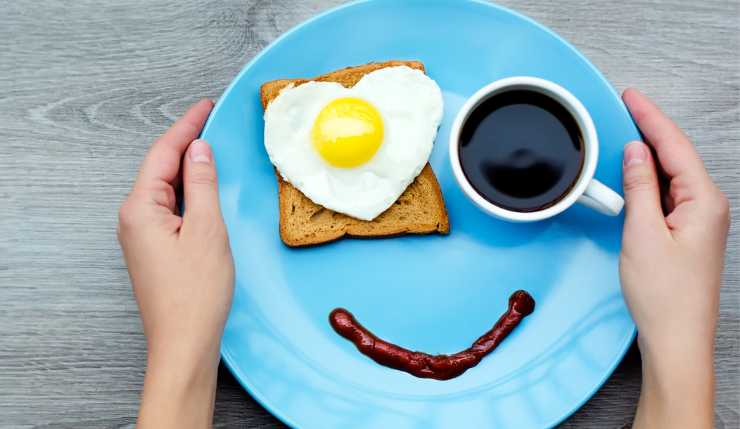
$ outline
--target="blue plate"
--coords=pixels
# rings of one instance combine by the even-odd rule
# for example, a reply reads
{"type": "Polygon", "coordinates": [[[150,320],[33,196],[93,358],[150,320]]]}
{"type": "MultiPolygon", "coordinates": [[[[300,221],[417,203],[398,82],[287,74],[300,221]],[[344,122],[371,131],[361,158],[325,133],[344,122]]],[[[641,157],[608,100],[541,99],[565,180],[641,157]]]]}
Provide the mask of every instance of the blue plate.
{"type": "Polygon", "coordinates": [[[265,407],[290,426],[305,428],[409,428],[476,427],[521,428],[554,426],[584,403],[610,375],[634,337],[635,329],[620,292],[617,263],[623,219],[606,217],[577,206],[554,219],[532,224],[511,224],[488,217],[467,200],[455,184],[446,154],[450,123],[465,99],[484,84],[510,75],[532,75],[555,81],[575,94],[592,114],[602,144],[596,178],[619,190],[622,144],[640,136],[620,100],[603,76],[572,46],[538,23],[504,8],[475,1],[365,1],[339,7],[307,21],[276,40],[242,70],[215,107],[202,135],[214,146],[222,207],[236,264],[236,292],[222,342],[222,358],[240,382],[265,407]],[[277,191],[274,173],[263,146],[263,122],[258,89],[263,82],[277,78],[313,76],[342,67],[389,59],[419,59],[444,92],[445,114],[430,161],[441,185],[451,220],[451,234],[370,240],[347,239],[315,248],[289,249],[279,240],[277,191]],[[537,308],[496,351],[460,377],[444,382],[422,379],[377,365],[332,331],[326,317],[334,307],[346,307],[379,336],[406,347],[434,353],[448,353],[462,349],[490,327],[505,310],[510,293],[521,288],[535,296],[537,308]]]}

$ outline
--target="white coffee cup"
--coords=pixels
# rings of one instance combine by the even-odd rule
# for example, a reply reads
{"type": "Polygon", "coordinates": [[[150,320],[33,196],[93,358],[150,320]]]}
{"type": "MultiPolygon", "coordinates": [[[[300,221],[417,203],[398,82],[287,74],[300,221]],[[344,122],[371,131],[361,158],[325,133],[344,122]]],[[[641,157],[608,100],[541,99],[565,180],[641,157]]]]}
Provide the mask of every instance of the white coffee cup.
{"type": "Polygon", "coordinates": [[[524,222],[542,220],[559,214],[577,202],[609,216],[617,216],[623,208],[624,200],[619,194],[593,178],[597,164],[599,148],[597,133],[591,117],[580,101],[571,93],[559,85],[543,79],[525,76],[516,76],[495,81],[480,89],[467,100],[458,113],[452,126],[449,141],[449,153],[454,175],[459,185],[467,196],[480,208],[487,213],[502,219],[518,222],[524,222]],[[472,111],[491,96],[512,90],[528,90],[543,94],[553,99],[566,108],[576,121],[582,134],[584,149],[584,161],[579,175],[571,189],[555,203],[541,210],[526,212],[513,211],[499,206],[485,198],[475,190],[465,175],[460,162],[459,141],[461,130],[472,111]]]}

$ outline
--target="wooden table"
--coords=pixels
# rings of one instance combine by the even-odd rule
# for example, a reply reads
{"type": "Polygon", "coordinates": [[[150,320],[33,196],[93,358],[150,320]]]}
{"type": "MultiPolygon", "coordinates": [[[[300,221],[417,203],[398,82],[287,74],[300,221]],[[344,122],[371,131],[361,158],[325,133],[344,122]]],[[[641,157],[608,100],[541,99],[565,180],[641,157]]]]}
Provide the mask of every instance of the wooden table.
{"type": "MultiPolygon", "coordinates": [[[[335,0],[267,1],[124,0],[113,2],[0,0],[0,165],[0,427],[56,427],[85,428],[132,426],[135,421],[145,361],[145,342],[115,233],[118,206],[130,187],[140,161],[151,141],[193,102],[203,96],[218,97],[243,65],[278,35],[307,18],[339,2],[335,0]]],[[[695,141],[711,173],[737,209],[740,198],[740,72],[739,57],[740,3],[736,0],[539,1],[535,0],[504,0],[506,4],[548,25],[584,52],[620,90],[631,84],[655,98],[695,141]]],[[[740,428],[740,233],[734,229],[729,240],[716,351],[718,428],[740,428]]],[[[639,355],[634,347],[600,392],[562,426],[569,428],[617,428],[631,421],[641,380],[639,355]]],[[[281,427],[280,423],[252,400],[223,368],[220,373],[215,419],[217,427],[281,427]]]]}

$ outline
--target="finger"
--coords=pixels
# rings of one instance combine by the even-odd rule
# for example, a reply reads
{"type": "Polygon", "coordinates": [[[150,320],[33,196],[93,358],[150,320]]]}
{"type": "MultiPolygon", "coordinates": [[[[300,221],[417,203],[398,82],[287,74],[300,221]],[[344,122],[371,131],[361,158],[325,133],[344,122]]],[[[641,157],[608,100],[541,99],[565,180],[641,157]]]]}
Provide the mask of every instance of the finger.
{"type": "Polygon", "coordinates": [[[659,186],[655,165],[648,147],[642,142],[635,141],[628,144],[624,151],[623,174],[626,218],[625,223],[625,229],[631,232],[638,231],[637,234],[652,234],[656,231],[667,230],[661,206],[659,186]]]}
{"type": "Polygon", "coordinates": [[[217,222],[222,222],[220,213],[216,171],[210,146],[203,140],[195,140],[190,146],[184,159],[183,180],[185,212],[184,217],[184,228],[197,229],[210,226],[217,222]]]}
{"type": "Polygon", "coordinates": [[[198,137],[213,106],[210,100],[204,99],[191,106],[182,117],[175,122],[162,136],[155,141],[143,162],[135,186],[148,187],[158,181],[164,181],[173,185],[180,170],[180,164],[184,153],[192,141],[198,137]]]}
{"type": "Polygon", "coordinates": [[[686,176],[699,189],[710,181],[701,159],[692,144],[678,126],[669,118],[647,97],[635,89],[627,89],[623,94],[623,99],[631,114],[647,141],[656,151],[660,165],[669,177],[686,176]]]}

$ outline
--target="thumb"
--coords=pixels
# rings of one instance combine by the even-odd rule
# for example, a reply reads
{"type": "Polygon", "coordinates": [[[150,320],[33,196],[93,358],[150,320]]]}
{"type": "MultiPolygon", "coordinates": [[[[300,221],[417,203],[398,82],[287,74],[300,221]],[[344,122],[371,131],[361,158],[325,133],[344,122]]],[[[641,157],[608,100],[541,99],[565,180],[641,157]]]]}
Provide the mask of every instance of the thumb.
{"type": "Polygon", "coordinates": [[[627,234],[635,232],[639,234],[652,233],[666,228],[660,201],[660,193],[655,164],[649,149],[643,142],[634,141],[626,145],[624,150],[623,171],[623,183],[625,198],[625,229],[627,234]]]}
{"type": "Polygon", "coordinates": [[[197,139],[190,144],[183,162],[183,185],[185,212],[183,222],[185,228],[199,229],[199,227],[207,226],[216,222],[221,222],[216,172],[211,149],[206,141],[197,139]]]}

